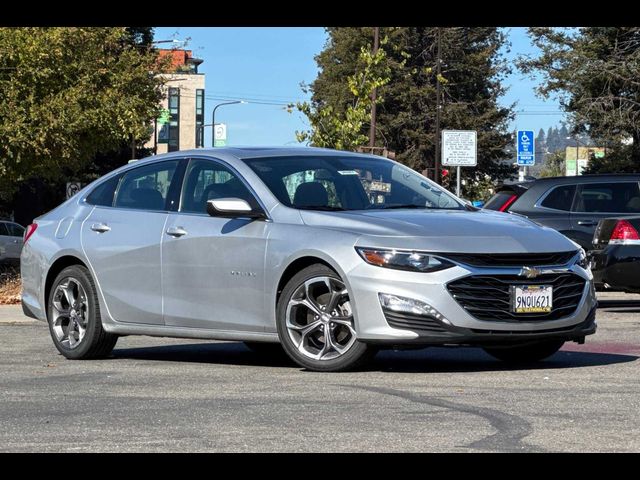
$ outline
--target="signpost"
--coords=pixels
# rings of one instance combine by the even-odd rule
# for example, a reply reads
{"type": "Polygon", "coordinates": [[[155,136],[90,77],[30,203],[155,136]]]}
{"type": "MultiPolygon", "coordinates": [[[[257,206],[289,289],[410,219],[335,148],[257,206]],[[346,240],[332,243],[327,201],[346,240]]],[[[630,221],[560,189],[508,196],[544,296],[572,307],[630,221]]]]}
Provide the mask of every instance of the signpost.
{"type": "Polygon", "coordinates": [[[82,186],[80,182],[67,182],[66,187],[66,198],[69,199],[81,190],[82,186]]]}
{"type": "Polygon", "coordinates": [[[525,167],[525,174],[527,166],[533,166],[535,163],[535,149],[534,132],[529,130],[519,130],[517,133],[517,165],[525,167]]]}
{"type": "Polygon", "coordinates": [[[441,162],[442,166],[455,166],[457,171],[457,180],[456,195],[460,197],[461,183],[460,167],[471,167],[477,165],[477,135],[476,131],[451,130],[442,130],[442,155],[441,162]]]}
{"type": "Polygon", "coordinates": [[[214,125],[214,136],[215,134],[214,143],[214,147],[221,147],[226,146],[227,142],[227,125],[223,123],[219,123],[214,125]]]}
{"type": "Polygon", "coordinates": [[[170,120],[170,111],[167,109],[162,109],[160,116],[157,118],[156,123],[161,129],[157,132],[157,143],[169,143],[169,130],[168,128],[170,120]]]}

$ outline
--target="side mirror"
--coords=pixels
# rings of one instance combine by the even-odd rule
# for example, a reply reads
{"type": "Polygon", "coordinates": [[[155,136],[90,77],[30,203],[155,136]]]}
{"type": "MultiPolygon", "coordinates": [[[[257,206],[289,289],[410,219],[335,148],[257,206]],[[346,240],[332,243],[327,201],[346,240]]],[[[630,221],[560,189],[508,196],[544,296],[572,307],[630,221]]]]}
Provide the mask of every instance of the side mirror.
{"type": "Polygon", "coordinates": [[[207,200],[207,212],[211,217],[231,218],[244,217],[256,219],[266,218],[266,214],[260,210],[253,210],[249,204],[245,200],[238,198],[219,198],[221,199],[207,200]]]}

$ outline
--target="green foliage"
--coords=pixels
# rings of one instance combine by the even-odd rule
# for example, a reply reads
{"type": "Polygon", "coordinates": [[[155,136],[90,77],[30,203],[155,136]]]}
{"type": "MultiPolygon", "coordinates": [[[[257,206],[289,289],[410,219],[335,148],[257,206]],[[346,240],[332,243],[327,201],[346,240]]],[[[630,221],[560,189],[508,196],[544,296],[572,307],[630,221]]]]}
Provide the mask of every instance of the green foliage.
{"type": "Polygon", "coordinates": [[[546,156],[545,162],[540,174],[541,177],[546,177],[565,176],[565,153],[563,150],[559,150],[546,156]]]}
{"type": "Polygon", "coordinates": [[[574,133],[587,133],[596,144],[606,144],[621,147],[624,139],[633,139],[633,146],[627,149],[619,148],[619,154],[627,154],[632,161],[640,165],[640,80],[640,27],[588,27],[576,29],[545,28],[529,28],[529,33],[534,43],[540,50],[540,55],[522,57],[518,62],[521,69],[532,76],[541,75],[543,80],[538,89],[539,95],[545,98],[552,97],[558,98],[562,107],[571,115],[574,133]]]}
{"type": "Polygon", "coordinates": [[[632,146],[620,145],[612,149],[607,149],[605,157],[597,158],[592,155],[589,161],[588,167],[582,172],[585,174],[612,173],[640,173],[640,165],[632,159],[632,146]]]}
{"type": "Polygon", "coordinates": [[[7,198],[15,191],[19,182],[33,176],[49,180],[60,178],[64,172],[83,170],[97,153],[117,149],[125,142],[148,137],[148,124],[157,115],[161,92],[161,79],[153,74],[157,66],[155,52],[144,45],[144,34],[133,34],[124,28],[0,28],[0,196],[7,198]]]}
{"type": "MultiPolygon", "coordinates": [[[[504,92],[502,81],[510,68],[499,51],[506,41],[503,33],[495,28],[380,27],[381,34],[386,40],[384,47],[386,54],[381,64],[389,73],[389,81],[377,90],[381,98],[377,110],[376,146],[384,146],[397,153],[396,160],[420,171],[434,166],[436,135],[435,127],[436,105],[436,89],[439,81],[442,90],[441,129],[477,130],[478,136],[479,169],[463,169],[463,175],[470,179],[479,172],[497,179],[514,172],[512,165],[500,163],[508,158],[506,147],[512,145],[513,137],[507,126],[513,115],[512,107],[500,107],[498,99],[504,92]],[[436,40],[439,33],[441,37],[441,76],[436,75],[436,40]]],[[[362,69],[359,52],[371,50],[373,31],[372,27],[339,27],[327,29],[329,37],[326,47],[316,58],[320,71],[319,75],[310,87],[313,95],[311,104],[315,110],[343,118],[353,103],[353,95],[349,87],[349,78],[362,69]]],[[[360,135],[356,142],[366,143],[369,118],[362,118],[358,125],[352,125],[351,133],[360,135]]]]}
{"type": "MultiPolygon", "coordinates": [[[[331,104],[313,103],[306,102],[297,104],[296,108],[308,118],[311,124],[311,130],[295,133],[299,142],[306,142],[318,147],[333,148],[341,150],[354,150],[368,141],[368,137],[364,132],[364,128],[369,122],[372,103],[371,96],[374,89],[382,87],[389,81],[388,68],[381,68],[385,58],[385,52],[382,47],[374,54],[365,47],[361,47],[356,71],[345,79],[352,101],[341,111],[337,111],[331,104]]],[[[382,97],[377,96],[377,103],[382,102],[382,97]]]]}

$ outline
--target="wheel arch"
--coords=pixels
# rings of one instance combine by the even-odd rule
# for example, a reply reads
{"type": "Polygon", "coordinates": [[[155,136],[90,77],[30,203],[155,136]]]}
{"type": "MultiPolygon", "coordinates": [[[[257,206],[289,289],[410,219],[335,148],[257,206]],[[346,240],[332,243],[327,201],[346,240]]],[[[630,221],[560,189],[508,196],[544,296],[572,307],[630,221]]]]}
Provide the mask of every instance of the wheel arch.
{"type": "Polygon", "coordinates": [[[80,265],[88,269],[88,267],[85,262],[78,257],[73,255],[63,255],[55,260],[47,272],[44,287],[44,309],[46,314],[48,307],[47,307],[52,286],[55,279],[61,271],[70,266],[76,265],[80,265]]]}
{"type": "Polygon", "coordinates": [[[284,270],[280,276],[276,291],[274,308],[276,308],[282,292],[287,283],[299,272],[305,268],[315,264],[321,264],[326,266],[334,271],[339,275],[343,277],[339,270],[327,260],[313,254],[309,254],[307,255],[301,256],[291,261],[284,270]]]}

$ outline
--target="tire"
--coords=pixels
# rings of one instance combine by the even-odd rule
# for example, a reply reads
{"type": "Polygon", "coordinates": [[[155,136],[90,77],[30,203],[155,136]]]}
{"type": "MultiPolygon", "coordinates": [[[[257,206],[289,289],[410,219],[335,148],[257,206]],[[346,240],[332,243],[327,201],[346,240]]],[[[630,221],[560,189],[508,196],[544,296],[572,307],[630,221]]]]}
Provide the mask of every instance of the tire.
{"type": "Polygon", "coordinates": [[[277,306],[277,328],[282,347],[291,359],[299,365],[309,370],[321,372],[336,372],[358,368],[375,355],[375,350],[357,339],[348,293],[344,284],[337,273],[325,265],[315,264],[304,269],[295,275],[285,286],[280,296],[277,306]],[[328,344],[324,333],[326,328],[330,333],[328,344]],[[335,305],[332,311],[327,310],[335,305]]]}
{"type": "Polygon", "coordinates": [[[54,344],[60,353],[68,359],[94,359],[107,357],[113,349],[119,336],[107,332],[103,329],[95,284],[89,272],[83,265],[73,265],[62,270],[54,280],[50,293],[47,306],[49,330],[54,344]]]}
{"type": "Polygon", "coordinates": [[[242,343],[244,343],[246,347],[254,353],[262,356],[271,357],[287,357],[280,343],[264,342],[254,342],[246,341],[242,343]]]}
{"type": "Polygon", "coordinates": [[[549,340],[523,345],[499,348],[484,348],[485,352],[499,360],[510,363],[531,363],[543,360],[555,354],[564,344],[564,340],[549,340]]]}

